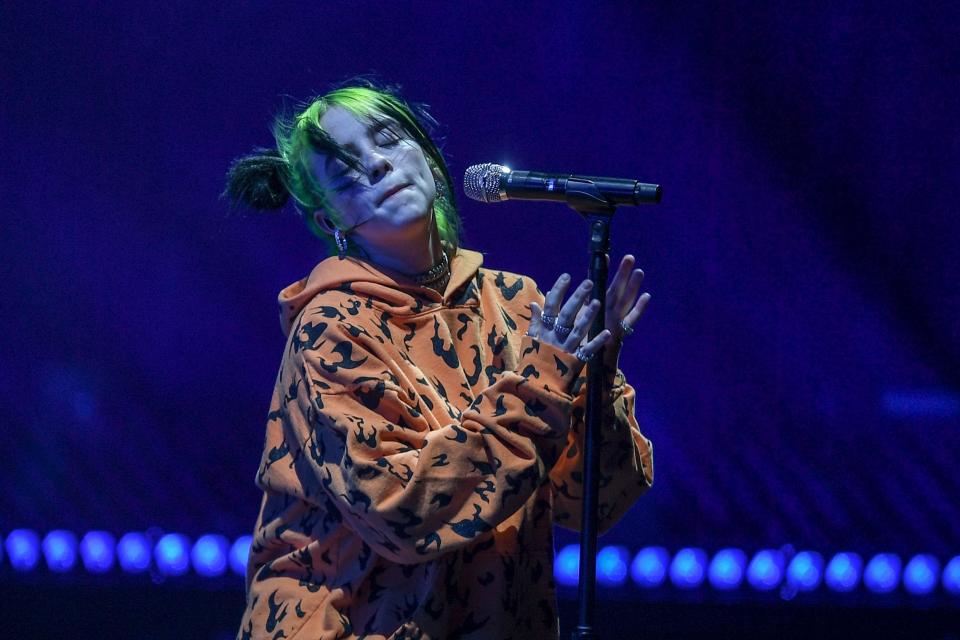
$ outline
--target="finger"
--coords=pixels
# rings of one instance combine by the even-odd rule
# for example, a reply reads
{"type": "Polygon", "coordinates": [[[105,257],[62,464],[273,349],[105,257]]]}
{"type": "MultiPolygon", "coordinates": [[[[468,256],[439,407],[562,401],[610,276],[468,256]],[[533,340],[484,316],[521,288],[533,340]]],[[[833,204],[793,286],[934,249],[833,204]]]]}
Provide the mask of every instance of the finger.
{"type": "Polygon", "coordinates": [[[584,337],[589,334],[589,330],[600,308],[600,304],[598,300],[594,299],[582,307],[578,315],[571,331],[564,343],[564,348],[569,351],[574,348],[582,342],[584,337]]]}
{"type": "Polygon", "coordinates": [[[549,316],[557,316],[560,308],[560,304],[564,297],[570,282],[570,278],[569,274],[564,273],[558,279],[546,296],[543,309],[545,314],[549,316]]]}
{"type": "Polygon", "coordinates": [[[636,303],[623,319],[623,323],[632,329],[642,316],[651,298],[650,293],[643,293],[637,301],[636,303]]]}
{"type": "Polygon", "coordinates": [[[634,263],[634,257],[628,254],[623,257],[607,291],[608,308],[613,308],[609,305],[616,302],[622,296],[622,292],[630,274],[630,270],[634,263]]]}
{"type": "Polygon", "coordinates": [[[527,334],[533,337],[539,337],[541,330],[541,317],[542,311],[540,306],[535,302],[531,302],[530,306],[531,314],[531,321],[527,331],[527,334]]]}
{"type": "Polygon", "coordinates": [[[604,330],[591,340],[580,347],[582,353],[585,357],[589,358],[595,355],[610,339],[612,335],[609,330],[604,329],[604,330]]]}
{"type": "Polygon", "coordinates": [[[564,326],[569,327],[573,326],[581,308],[592,292],[593,284],[590,280],[584,280],[581,284],[564,304],[558,315],[558,323],[564,326]]]}
{"type": "Polygon", "coordinates": [[[624,290],[618,306],[614,311],[616,317],[621,318],[630,310],[637,300],[637,295],[644,279],[644,272],[640,269],[635,269],[631,274],[624,290]]]}

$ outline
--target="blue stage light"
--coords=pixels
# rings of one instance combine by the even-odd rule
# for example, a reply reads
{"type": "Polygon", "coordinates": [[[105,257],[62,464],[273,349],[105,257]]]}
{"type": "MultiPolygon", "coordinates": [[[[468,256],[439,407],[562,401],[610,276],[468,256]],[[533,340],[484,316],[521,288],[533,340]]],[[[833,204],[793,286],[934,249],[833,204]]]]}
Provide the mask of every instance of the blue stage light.
{"type": "Polygon", "coordinates": [[[746,565],[746,555],[742,550],[731,548],[720,550],[715,554],[708,567],[708,579],[712,586],[719,590],[731,590],[739,587],[743,579],[744,570],[746,565]]]}
{"type": "Polygon", "coordinates": [[[49,569],[54,572],[61,573],[70,571],[76,563],[77,549],[77,539],[73,533],[65,530],[53,530],[46,535],[42,543],[42,550],[49,569]]]}
{"type": "Polygon", "coordinates": [[[669,555],[666,549],[662,547],[646,547],[637,553],[630,567],[631,576],[635,584],[642,587],[649,588],[658,587],[664,582],[669,562],[669,555]]]}
{"type": "Polygon", "coordinates": [[[825,573],[825,582],[830,589],[840,592],[848,592],[853,590],[858,586],[863,565],[861,557],[857,553],[845,552],[835,554],[828,564],[825,573]]]}
{"type": "Polygon", "coordinates": [[[871,591],[875,593],[888,593],[896,589],[899,582],[902,563],[897,555],[889,553],[882,553],[874,556],[867,564],[863,574],[864,585],[871,591]]]}
{"type": "Polygon", "coordinates": [[[942,580],[944,588],[947,592],[956,595],[960,595],[960,556],[954,556],[945,566],[943,572],[942,580]]]}
{"type": "Polygon", "coordinates": [[[677,587],[685,589],[697,588],[703,581],[706,567],[707,555],[704,550],[696,548],[684,548],[677,552],[670,566],[670,578],[677,587]]]}
{"type": "Polygon", "coordinates": [[[798,591],[808,592],[816,589],[822,581],[824,561],[820,553],[805,551],[801,551],[792,558],[787,568],[787,582],[798,591]]]}
{"type": "Polygon", "coordinates": [[[747,580],[755,589],[766,591],[776,588],[780,583],[783,577],[784,567],[784,557],[782,552],[774,550],[767,549],[758,551],[752,559],[747,569],[747,580]]]}
{"type": "Polygon", "coordinates": [[[40,545],[39,537],[34,531],[25,529],[18,529],[10,532],[5,542],[6,551],[12,567],[18,571],[30,571],[39,563],[40,545]]]}
{"type": "Polygon", "coordinates": [[[223,575],[227,568],[227,556],[229,543],[224,536],[211,534],[202,536],[195,542],[191,551],[191,559],[195,572],[205,577],[211,577],[223,575]]]}
{"type": "Polygon", "coordinates": [[[232,571],[236,574],[241,575],[245,575],[247,562],[252,541],[252,536],[246,535],[239,538],[234,542],[230,549],[229,556],[229,560],[232,571]]]}
{"type": "Polygon", "coordinates": [[[131,532],[122,536],[117,545],[117,556],[120,564],[123,570],[129,573],[139,573],[147,570],[150,564],[151,556],[149,539],[144,534],[131,532]]]}
{"type": "Polygon", "coordinates": [[[597,581],[604,586],[620,586],[625,582],[628,574],[629,553],[625,547],[619,546],[609,546],[602,549],[597,555],[597,581]]]}
{"type": "Polygon", "coordinates": [[[109,571],[114,563],[114,555],[115,539],[110,533],[103,531],[89,531],[80,542],[80,555],[86,569],[92,573],[103,573],[109,571]]]}
{"type": "Polygon", "coordinates": [[[574,586],[578,585],[579,579],[579,558],[580,550],[579,545],[568,545],[561,550],[557,555],[555,561],[554,570],[555,578],[558,584],[565,586],[574,586]]]}
{"type": "Polygon", "coordinates": [[[189,569],[189,556],[190,544],[188,539],[182,534],[171,533],[165,535],[159,539],[154,548],[154,554],[158,571],[165,576],[179,576],[185,574],[189,569]]]}
{"type": "Polygon", "coordinates": [[[903,583],[906,590],[915,595],[925,595],[930,593],[935,589],[940,570],[939,562],[935,556],[924,554],[920,554],[913,557],[907,564],[903,572],[903,583]]]}

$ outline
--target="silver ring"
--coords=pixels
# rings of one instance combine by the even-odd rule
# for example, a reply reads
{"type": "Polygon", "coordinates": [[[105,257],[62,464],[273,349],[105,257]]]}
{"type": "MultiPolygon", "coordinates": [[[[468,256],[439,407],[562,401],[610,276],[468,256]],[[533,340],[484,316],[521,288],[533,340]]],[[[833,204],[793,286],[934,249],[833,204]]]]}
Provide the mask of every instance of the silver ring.
{"type": "Polygon", "coordinates": [[[622,319],[619,323],[619,325],[622,330],[625,337],[630,335],[634,332],[633,328],[625,324],[625,323],[622,319]]]}
{"type": "Polygon", "coordinates": [[[555,333],[563,339],[565,339],[573,329],[573,327],[569,327],[558,324],[556,324],[554,328],[555,333]]]}
{"type": "Polygon", "coordinates": [[[541,315],[541,321],[542,325],[548,329],[554,329],[555,324],[558,316],[549,316],[542,312],[541,315]]]}
{"type": "Polygon", "coordinates": [[[583,353],[582,348],[578,346],[575,352],[575,356],[576,356],[578,360],[585,363],[590,361],[593,356],[588,356],[583,353]]]}

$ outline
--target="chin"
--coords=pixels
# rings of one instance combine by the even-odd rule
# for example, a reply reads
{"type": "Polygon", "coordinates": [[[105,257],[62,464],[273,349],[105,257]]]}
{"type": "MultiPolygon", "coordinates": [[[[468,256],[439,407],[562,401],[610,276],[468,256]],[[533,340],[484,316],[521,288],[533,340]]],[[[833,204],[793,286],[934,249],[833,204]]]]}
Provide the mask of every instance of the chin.
{"type": "Polygon", "coordinates": [[[401,203],[395,208],[384,216],[386,221],[396,226],[404,226],[430,219],[432,216],[432,203],[429,203],[423,199],[418,198],[414,201],[410,201],[401,203]]]}
{"type": "Polygon", "coordinates": [[[414,203],[405,203],[394,209],[382,212],[376,216],[376,227],[384,234],[394,234],[405,235],[409,233],[417,233],[426,225],[432,223],[432,207],[426,207],[423,202],[414,203]]]}

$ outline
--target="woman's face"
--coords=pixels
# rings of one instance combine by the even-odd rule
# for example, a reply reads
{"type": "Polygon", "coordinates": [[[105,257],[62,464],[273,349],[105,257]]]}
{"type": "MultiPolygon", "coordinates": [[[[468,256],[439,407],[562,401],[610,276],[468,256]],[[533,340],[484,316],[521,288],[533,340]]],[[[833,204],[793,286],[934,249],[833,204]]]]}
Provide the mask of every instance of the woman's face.
{"type": "Polygon", "coordinates": [[[327,190],[329,203],[339,216],[339,228],[349,229],[362,238],[374,241],[400,237],[432,221],[432,207],[437,193],[434,177],[418,144],[407,136],[399,125],[388,119],[380,124],[365,122],[341,107],[332,107],[321,118],[320,125],[338,144],[357,159],[359,170],[349,167],[337,158],[319,154],[313,156],[313,169],[321,186],[327,190]]]}

